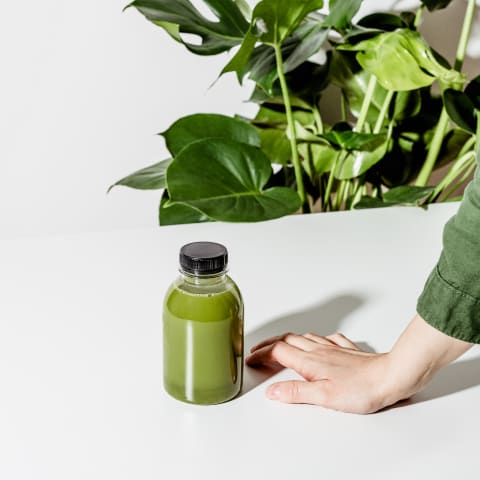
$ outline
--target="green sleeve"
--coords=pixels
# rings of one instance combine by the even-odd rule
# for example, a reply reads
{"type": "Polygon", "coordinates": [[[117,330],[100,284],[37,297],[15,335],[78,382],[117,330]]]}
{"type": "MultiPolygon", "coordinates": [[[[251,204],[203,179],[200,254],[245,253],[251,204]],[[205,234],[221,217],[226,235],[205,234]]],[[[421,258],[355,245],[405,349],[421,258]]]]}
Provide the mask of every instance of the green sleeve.
{"type": "Polygon", "coordinates": [[[418,300],[417,311],[420,316],[434,327],[448,335],[472,343],[480,343],[480,169],[477,168],[474,178],[466,190],[457,214],[447,222],[443,234],[443,249],[438,263],[426,282],[424,289],[418,300]]]}

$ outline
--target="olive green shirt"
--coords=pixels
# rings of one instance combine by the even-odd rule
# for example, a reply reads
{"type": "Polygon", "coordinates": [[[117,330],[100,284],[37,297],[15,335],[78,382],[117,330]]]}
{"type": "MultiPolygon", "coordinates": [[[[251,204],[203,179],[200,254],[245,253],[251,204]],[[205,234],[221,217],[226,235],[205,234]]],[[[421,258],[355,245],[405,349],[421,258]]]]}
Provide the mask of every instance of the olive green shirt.
{"type": "Polygon", "coordinates": [[[477,167],[474,178],[467,188],[457,214],[446,223],[443,234],[443,248],[439,261],[427,280],[423,291],[418,300],[417,311],[420,316],[434,327],[448,335],[472,343],[480,343],[480,169],[477,167]]]}

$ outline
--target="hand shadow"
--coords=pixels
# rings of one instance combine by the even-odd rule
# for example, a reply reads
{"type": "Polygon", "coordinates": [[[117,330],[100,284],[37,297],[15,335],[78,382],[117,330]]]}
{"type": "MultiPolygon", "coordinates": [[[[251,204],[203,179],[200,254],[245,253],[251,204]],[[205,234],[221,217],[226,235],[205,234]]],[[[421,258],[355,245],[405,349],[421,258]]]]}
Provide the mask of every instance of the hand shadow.
{"type": "Polygon", "coordinates": [[[457,362],[446,367],[438,373],[430,383],[420,392],[411,398],[409,403],[419,403],[443,397],[472,388],[476,386],[480,385],[480,357],[457,362]]]}
{"type": "MultiPolygon", "coordinates": [[[[314,305],[307,310],[296,312],[274,319],[249,333],[245,338],[245,353],[249,352],[251,347],[263,340],[282,333],[293,332],[301,334],[309,332],[314,332],[327,335],[337,332],[344,318],[365,303],[365,299],[353,294],[344,294],[329,299],[323,303],[314,305]]],[[[241,395],[245,394],[265,381],[279,371],[282,367],[254,369],[246,366],[241,395]]]]}

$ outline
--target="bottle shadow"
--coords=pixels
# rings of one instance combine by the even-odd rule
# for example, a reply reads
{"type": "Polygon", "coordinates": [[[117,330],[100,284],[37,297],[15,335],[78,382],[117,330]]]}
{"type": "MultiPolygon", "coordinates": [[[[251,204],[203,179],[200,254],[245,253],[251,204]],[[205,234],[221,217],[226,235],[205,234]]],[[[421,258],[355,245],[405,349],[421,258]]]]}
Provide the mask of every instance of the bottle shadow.
{"type": "MultiPolygon", "coordinates": [[[[292,313],[272,320],[249,333],[245,337],[245,351],[249,352],[250,348],[261,341],[273,336],[289,332],[301,333],[317,332],[324,336],[337,332],[343,321],[346,317],[365,303],[365,299],[357,295],[351,294],[342,294],[302,311],[292,313]]],[[[283,367],[276,367],[256,369],[245,367],[244,372],[243,387],[240,395],[244,395],[264,382],[280,371],[283,367]]],[[[368,349],[368,345],[364,344],[362,346],[368,349]]]]}

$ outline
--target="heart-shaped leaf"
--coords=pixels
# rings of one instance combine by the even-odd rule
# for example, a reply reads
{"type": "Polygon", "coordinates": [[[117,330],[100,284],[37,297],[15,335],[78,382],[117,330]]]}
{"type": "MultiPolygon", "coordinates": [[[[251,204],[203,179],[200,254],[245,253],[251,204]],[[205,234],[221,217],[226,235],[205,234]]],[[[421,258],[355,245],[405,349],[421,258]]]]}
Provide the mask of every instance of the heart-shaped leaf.
{"type": "Polygon", "coordinates": [[[327,140],[332,144],[337,146],[345,150],[373,150],[385,142],[386,138],[384,134],[371,134],[355,132],[350,130],[340,131],[333,130],[320,136],[327,140]]]}
{"type": "Polygon", "coordinates": [[[295,212],[300,206],[300,199],[292,189],[284,187],[264,188],[273,172],[269,160],[259,148],[225,139],[201,140],[189,145],[178,154],[167,171],[167,183],[170,197],[174,202],[188,205],[201,211],[214,220],[240,222],[259,221],[277,218],[295,212]]]}
{"type": "Polygon", "coordinates": [[[203,213],[187,205],[173,202],[169,199],[167,189],[163,193],[160,204],[159,213],[159,224],[163,226],[180,224],[199,223],[210,221],[210,219],[203,213]]]}
{"type": "Polygon", "coordinates": [[[408,26],[405,22],[400,16],[389,13],[374,13],[366,16],[361,19],[358,23],[359,26],[370,29],[374,29],[388,31],[393,31],[399,28],[405,28],[408,26]]]}
{"type": "Polygon", "coordinates": [[[358,11],[363,0],[330,0],[329,5],[329,13],[323,24],[325,26],[332,27],[338,30],[343,30],[349,27],[351,24],[352,19],[358,11]]]}
{"type": "Polygon", "coordinates": [[[389,190],[383,196],[383,200],[375,197],[364,196],[354,207],[355,209],[378,208],[400,205],[417,205],[422,200],[435,190],[435,187],[423,187],[407,185],[402,185],[389,190]]]}
{"type": "Polygon", "coordinates": [[[479,76],[475,77],[467,86],[465,90],[465,94],[468,96],[475,108],[475,109],[480,110],[480,74],[479,76]]]}
{"type": "Polygon", "coordinates": [[[435,187],[422,187],[410,185],[403,185],[391,189],[383,195],[383,200],[386,202],[400,204],[417,204],[421,200],[434,191],[435,187]]]}
{"type": "Polygon", "coordinates": [[[450,4],[452,0],[421,0],[421,3],[426,6],[429,11],[432,11],[442,9],[446,7],[450,4]]]}
{"type": "Polygon", "coordinates": [[[475,106],[466,94],[466,93],[451,89],[444,90],[443,96],[445,107],[451,119],[461,128],[471,133],[475,133],[476,129],[476,125],[475,106]]]}
{"type": "Polygon", "coordinates": [[[160,189],[164,189],[166,186],[166,172],[168,167],[172,161],[172,159],[167,159],[147,167],[139,170],[121,179],[109,187],[108,192],[115,186],[121,185],[137,189],[151,190],[160,189]]]}
{"type": "Polygon", "coordinates": [[[166,141],[167,146],[171,154],[175,156],[184,148],[191,143],[205,139],[223,138],[260,147],[260,139],[257,129],[245,121],[218,114],[195,114],[178,119],[168,130],[162,133],[166,141]]]}
{"type": "Polygon", "coordinates": [[[218,21],[212,21],[204,17],[195,6],[189,0],[135,0],[125,8],[134,7],[138,10],[150,21],[163,28],[176,40],[181,42],[192,52],[203,55],[214,55],[228,50],[241,43],[250,25],[242,13],[243,6],[239,6],[235,0],[203,0],[204,3],[218,19],[218,21]],[[201,41],[199,45],[182,39],[181,33],[197,35],[201,41]]]}
{"type": "Polygon", "coordinates": [[[367,71],[375,76],[380,84],[388,90],[401,91],[418,89],[432,84],[437,79],[445,85],[456,85],[462,82],[464,78],[462,74],[454,70],[446,68],[438,62],[429,46],[424,42],[419,33],[408,29],[399,29],[394,31],[382,33],[374,37],[360,42],[354,45],[343,45],[339,48],[358,52],[356,57],[361,66],[367,71]]]}
{"type": "Polygon", "coordinates": [[[291,146],[284,130],[273,128],[258,129],[261,140],[261,149],[269,159],[271,163],[286,165],[291,160],[291,146]]]}
{"type": "Polygon", "coordinates": [[[384,202],[380,199],[375,197],[366,196],[362,196],[360,200],[355,204],[353,208],[357,210],[362,209],[378,208],[382,208],[387,207],[392,205],[384,202]]]}

